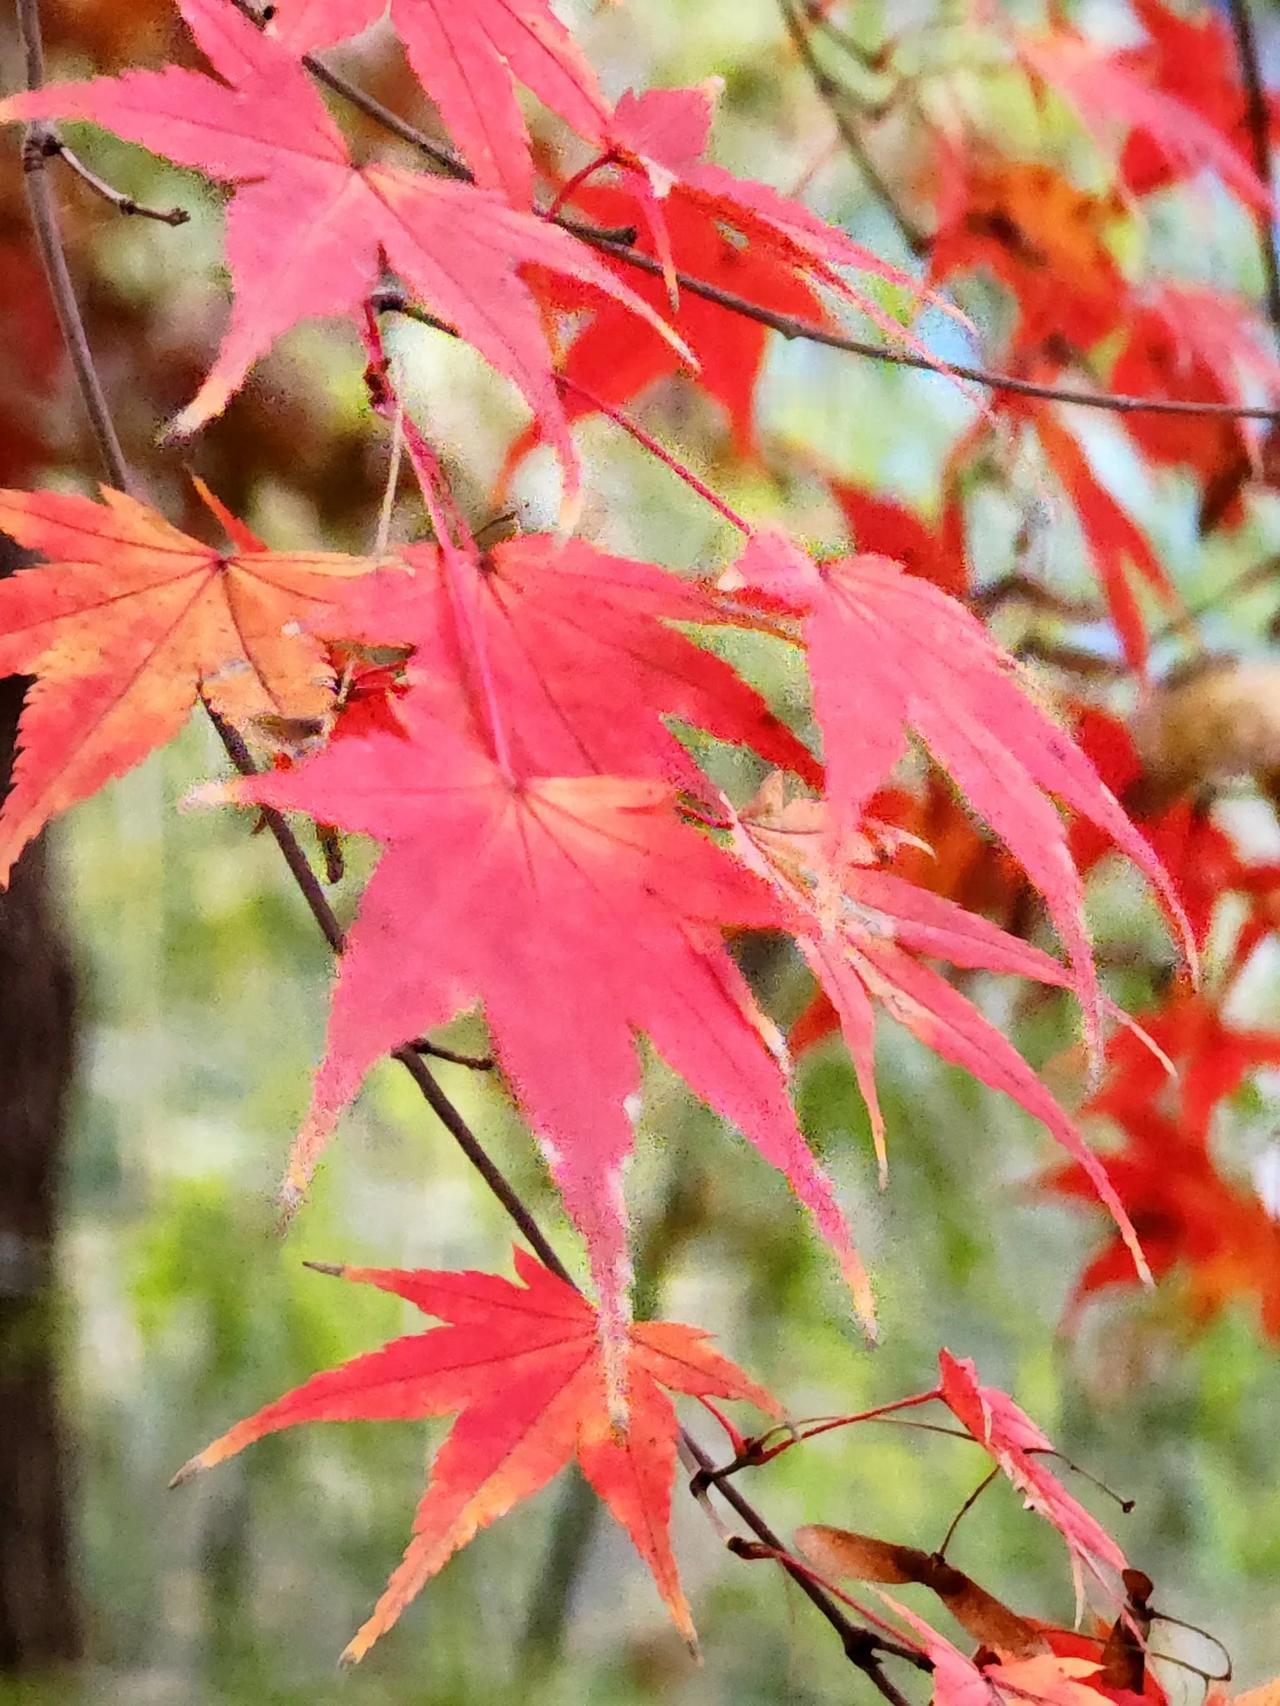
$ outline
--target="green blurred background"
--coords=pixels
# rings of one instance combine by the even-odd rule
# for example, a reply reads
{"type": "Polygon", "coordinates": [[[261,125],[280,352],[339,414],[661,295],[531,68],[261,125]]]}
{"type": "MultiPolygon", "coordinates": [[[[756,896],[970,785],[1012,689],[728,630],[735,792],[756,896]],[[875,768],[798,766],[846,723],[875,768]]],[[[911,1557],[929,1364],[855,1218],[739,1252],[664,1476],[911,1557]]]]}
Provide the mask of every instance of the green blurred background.
{"type": "MultiPolygon", "coordinates": [[[[389,1066],[371,1078],[287,1238],[276,1234],[273,1194],[321,1044],[329,963],[270,842],[233,813],[178,810],[192,784],[222,771],[220,748],[196,723],[181,740],[73,814],[53,835],[53,879],[74,948],[80,987],[79,1054],[58,1239],[57,1368],[68,1428],[76,1577],[85,1623],[85,1661],[45,1681],[0,1682],[3,1702],[202,1703],[697,1702],[709,1705],[843,1700],[862,1688],[825,1627],[770,1566],[733,1560],[691,1501],[677,1494],[673,1530],[705,1657],[691,1664],[637,1558],[563,1479],[457,1557],[355,1674],[338,1676],[334,1661],[401,1552],[437,1429],[400,1425],[327,1427],[269,1440],[196,1484],[165,1493],[173,1469],[231,1422],[317,1369],[414,1326],[401,1304],[304,1270],[304,1260],[509,1270],[511,1228],[408,1084],[389,1066]]],[[[1066,1451],[1136,1503],[1127,1517],[1083,1482],[1081,1494],[1158,1584],[1155,1603],[1216,1633],[1247,1684],[1280,1672],[1280,1365],[1246,1302],[1199,1335],[1187,1327],[1176,1284],[1095,1308],[1074,1343],[1055,1335],[1065,1296],[1103,1224],[1034,1202],[1023,1186],[1049,1152],[1032,1123],[886,1026],[879,1067],[892,1156],[889,1192],[877,1192],[866,1121],[843,1050],[828,1044],[803,1062],[797,1089],[806,1131],[840,1182],[879,1289],[884,1344],[864,1347],[829,1267],[777,1177],[654,1066],[630,1182],[645,1311],[698,1323],[801,1415],[864,1407],[932,1385],[938,1346],[975,1358],[986,1381],[1009,1389],[1066,1451]]],[[[800,346],[772,350],[760,395],[766,460],[754,471],[729,464],[715,411],[672,383],[638,411],[739,507],[830,539],[835,516],[803,455],[927,509],[946,447],[969,409],[945,384],[800,346]]],[[[221,322],[217,208],[198,181],[87,131],[86,156],[132,192],[194,209],[181,233],[119,220],[57,179],[129,445],[176,516],[185,504],[180,463],[148,449],[155,423],[184,400],[221,322]]],[[[314,327],[291,337],[195,451],[195,464],[272,544],[369,545],[386,463],[381,430],[365,411],[353,339],[314,327]]],[[[828,126],[766,0],[660,1],[574,13],[608,89],[725,77],[718,158],[789,189],[828,145],[828,126]]],[[[983,1471],[973,1448],[924,1433],[874,1424],[806,1445],[743,1483],[780,1531],[824,1521],[931,1548],[983,1471]]],[[[723,562],[732,543],[698,501],[603,422],[581,429],[589,476],[584,532],[599,543],[685,569],[723,562]]],[[[412,326],[392,334],[407,388],[447,453],[477,520],[517,419],[508,394],[464,352],[412,326]]],[[[1261,495],[1240,533],[1199,541],[1185,485],[1143,470],[1110,423],[1098,421],[1088,439],[1190,600],[1208,595],[1280,538],[1280,505],[1261,495]]],[[[1021,1611],[1069,1623],[1074,1601],[1061,1541],[996,1487],[966,1519],[952,1557],[1021,1611]]],[[[1207,193],[1193,219],[1172,195],[1143,232],[1151,271],[1257,283],[1249,229],[1207,193]]],[[[168,9],[83,4],[48,6],[53,45],[68,69],[115,68],[172,46],[168,9]]],[[[446,1066],[440,1076],[567,1255],[582,1267],[529,1140],[493,1085],[446,1066]]],[[[22,483],[80,486],[92,464],[69,388],[56,377],[22,483]]],[[[980,582],[1007,568],[1020,518],[1043,499],[1034,471],[1012,469],[1006,498],[977,505],[971,538],[980,582]]],[[[896,235],[838,159],[813,179],[813,203],[868,242],[903,259],[896,235]]],[[[1167,955],[1147,900],[1114,873],[1097,890],[1100,939],[1141,945],[1155,969],[1167,955]]],[[[984,991],[1038,1061],[1071,1051],[1076,1021],[1058,1001],[1016,1015],[1010,990],[984,991]]],[[[1273,1139],[1280,1100],[1264,1078],[1223,1117],[1223,1143],[1255,1160],[1273,1139]]],[[[800,1011],[808,986],[793,960],[760,954],[761,991],[782,1019],[800,1011]]],[[[1068,591],[1089,586],[1074,527],[1048,517],[1046,570],[1068,591]]],[[[526,526],[554,516],[552,472],[543,452],[520,470],[515,497],[526,526]]],[[[781,655],[760,642],[739,655],[797,720],[807,713],[781,655]]],[[[345,56],[365,82],[407,102],[404,77],[375,38],[345,56]]],[[[1214,619],[1215,646],[1257,650],[1266,596],[1214,619]]],[[[1275,821],[1249,801],[1228,807],[1251,845],[1270,851],[1275,821]]],[[[1242,1020],[1276,1013],[1275,965],[1265,955],[1242,1020]]],[[[1114,988],[1140,1005],[1157,977],[1138,970],[1114,988]]],[[[357,854],[338,903],[348,914],[368,860],[357,854]]],[[[1172,1698],[1197,1706],[1198,1679],[1171,1672],[1172,1698]]],[[[406,486],[394,531],[408,538],[418,519],[406,486]]],[[[1027,114],[995,111],[1018,151],[1027,114]]],[[[1169,1634],[1171,1649],[1214,1662],[1193,1637],[1169,1634]]],[[[1054,1080],[1068,1098],[1083,1092],[1068,1063],[1054,1080]]],[[[885,9],[868,7],[857,26],[874,39],[885,9]]],[[[478,1020],[450,1040],[482,1047],[478,1020]]]]}

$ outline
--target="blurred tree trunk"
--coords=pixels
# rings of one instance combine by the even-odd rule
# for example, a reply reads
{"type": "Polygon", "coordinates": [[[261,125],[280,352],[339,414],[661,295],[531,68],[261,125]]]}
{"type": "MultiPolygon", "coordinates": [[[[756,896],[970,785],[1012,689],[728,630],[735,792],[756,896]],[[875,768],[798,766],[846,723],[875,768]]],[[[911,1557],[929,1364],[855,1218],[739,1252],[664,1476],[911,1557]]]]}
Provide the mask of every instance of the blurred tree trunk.
{"type": "MultiPolygon", "coordinates": [[[[0,894],[0,1513],[0,1673],[32,1672],[78,1656],[81,1626],[70,1560],[67,1455],[56,1389],[56,1317],[53,1256],[65,1113],[73,1051],[74,1008],[71,964],[51,905],[42,846],[34,846],[19,861],[8,890],[0,894]]],[[[16,723],[26,682],[16,678],[0,684],[0,796],[8,789],[16,723]]],[[[15,567],[9,542],[0,540],[0,575],[15,567]]]]}

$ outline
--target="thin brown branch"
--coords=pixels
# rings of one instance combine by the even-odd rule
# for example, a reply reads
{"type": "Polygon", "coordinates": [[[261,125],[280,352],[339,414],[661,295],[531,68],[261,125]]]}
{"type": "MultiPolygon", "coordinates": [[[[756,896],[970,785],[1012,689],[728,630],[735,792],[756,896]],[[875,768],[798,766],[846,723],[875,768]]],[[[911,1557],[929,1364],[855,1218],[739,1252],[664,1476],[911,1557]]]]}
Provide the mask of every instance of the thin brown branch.
{"type": "Polygon", "coordinates": [[[409,1046],[419,1054],[463,1067],[476,1072],[492,1072],[497,1064],[492,1056],[481,1056],[469,1053],[456,1051],[443,1045],[436,1044],[425,1037],[414,1040],[409,1046]]]}
{"type": "MultiPolygon", "coordinates": [[[[444,174],[460,181],[474,182],[474,174],[453,152],[401,117],[362,88],[331,67],[315,53],[302,55],[302,63],[313,77],[380,126],[426,156],[444,174]]],[[[275,13],[275,6],[260,8],[247,0],[230,0],[236,9],[258,27],[263,27],[275,13]]]]}
{"type": "Polygon", "coordinates": [[[850,157],[868,187],[896,225],[905,243],[913,254],[921,256],[928,252],[930,240],[903,209],[870,155],[860,133],[844,108],[850,93],[827,72],[815,52],[809,31],[800,13],[789,0],[779,0],[780,12],[789,37],[814,89],[828,112],[850,157]]]}
{"type": "Polygon", "coordinates": [[[140,217],[175,227],[185,224],[190,220],[190,212],[179,206],[163,209],[142,203],[118,189],[89,168],[55,131],[47,131],[40,146],[46,158],[58,158],[98,196],[123,215],[140,217]]]}
{"type": "MultiPolygon", "coordinates": [[[[49,129],[38,122],[26,127],[22,156],[28,203],[33,227],[64,342],[105,470],[112,484],[122,490],[130,489],[127,465],[99,379],[70,274],[47,173],[49,129]]],[[[44,82],[44,59],[38,0],[17,0],[17,23],[23,53],[26,89],[38,90],[44,82]]]]}
{"type": "MultiPolygon", "coordinates": [[[[1280,420],[1280,406],[1248,406],[1140,396],[1043,384],[974,365],[934,359],[908,351],[895,350],[818,325],[802,318],[770,310],[732,292],[677,270],[674,275],[681,289],[774,329],[788,339],[797,339],[852,353],[880,362],[927,372],[942,377],[964,379],[988,389],[1124,414],[1139,413],[1184,416],[1280,420]]],[[[595,248],[655,277],[662,277],[662,263],[635,249],[603,237],[591,226],[563,216],[556,222],[595,248]]]]}
{"type": "MultiPolygon", "coordinates": [[[[1228,0],[1228,7],[1246,99],[1246,116],[1256,174],[1269,192],[1272,187],[1270,136],[1270,114],[1261,71],[1254,23],[1248,0],[1228,0]]],[[[1277,256],[1274,227],[1275,208],[1269,205],[1256,209],[1253,214],[1263,270],[1267,311],[1276,338],[1280,341],[1280,260],[1277,256]]]]}

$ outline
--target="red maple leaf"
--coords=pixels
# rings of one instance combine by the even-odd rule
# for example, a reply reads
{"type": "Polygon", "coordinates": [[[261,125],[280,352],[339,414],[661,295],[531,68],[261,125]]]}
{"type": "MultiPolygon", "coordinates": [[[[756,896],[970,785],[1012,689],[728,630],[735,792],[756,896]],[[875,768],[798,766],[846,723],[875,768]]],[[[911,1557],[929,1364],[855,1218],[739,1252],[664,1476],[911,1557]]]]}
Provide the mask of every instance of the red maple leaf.
{"type": "Polygon", "coordinates": [[[649,230],[657,256],[662,262],[673,304],[677,298],[673,245],[665,207],[677,190],[685,205],[732,232],[749,248],[780,261],[811,285],[821,285],[852,303],[893,341],[914,343],[901,324],[872,297],[850,286],[841,269],[846,268],[868,273],[902,289],[916,303],[929,295],[919,282],[815,215],[800,203],[759,181],[741,178],[701,158],[708,141],[719,81],[714,79],[697,88],[649,90],[639,94],[628,91],[618,103],[609,126],[608,149],[600,163],[613,162],[621,169],[621,182],[649,230]]]}
{"type": "Polygon", "coordinates": [[[305,1422],[343,1420],[405,1420],[460,1413],[432,1466],[428,1487],[415,1515],[413,1538],[373,1612],[343,1652],[344,1662],[357,1662],[455,1552],[541,1487],[576,1457],[584,1476],[639,1550],[679,1630],[692,1644],[695,1632],[669,1543],[670,1496],[676,1465],[677,1417],[666,1392],[745,1400],[776,1417],[780,1409],[768,1393],[715,1351],[699,1329],[670,1323],[632,1325],[624,1349],[628,1418],[623,1427],[609,1408],[596,1311],[570,1286],[517,1248],[514,1262],[523,1287],[484,1273],[336,1268],[322,1270],[392,1292],[445,1323],[323,1372],[230,1429],[178,1471],[174,1485],[230,1457],[263,1436],[305,1422]]]}
{"type": "Polygon", "coordinates": [[[1100,1035],[1096,973],[1082,915],[1083,886],[1068,851],[1065,828],[1050,795],[1103,828],[1156,885],[1176,920],[1186,929],[1175,895],[1158,861],[1072,740],[1038,705],[1013,661],[962,604],[884,557],[863,556],[817,564],[780,535],[758,534],[719,585],[752,603],[801,615],[817,714],[826,747],[827,786],[837,828],[857,828],[864,807],[904,754],[908,730],[915,732],[963,793],[969,805],[999,836],[1042,894],[1067,952],[1093,1041],[1100,1035]]]}
{"type": "Polygon", "coordinates": [[[1089,1151],[1078,1130],[1013,1046],[962,993],[923,960],[937,957],[959,967],[1018,974],[1059,988],[1070,984],[1070,975],[1059,962],[944,898],[916,888],[875,865],[875,849],[865,835],[833,833],[823,804],[802,799],[784,805],[777,785],[768,785],[737,821],[737,842],[746,862],[775,884],[799,917],[799,946],[839,1017],[862,1095],[867,1105],[883,1182],[886,1169],[884,1125],[874,1081],[875,1003],[932,1050],[991,1087],[1004,1092],[1041,1122],[1075,1159],[1126,1234],[1139,1269],[1143,1260],[1124,1210],[1101,1162],[1089,1151]]]}
{"type": "Polygon", "coordinates": [[[1098,479],[1082,446],[1057,416],[1042,407],[1030,412],[1042,448],[1073,504],[1087,546],[1100,579],[1124,653],[1131,667],[1142,677],[1146,674],[1148,658],[1147,633],[1142,611],[1129,577],[1134,572],[1172,609],[1181,607],[1176,590],[1161,560],[1137,525],[1098,479]]]}
{"type": "MultiPolygon", "coordinates": [[[[565,278],[548,278],[537,287],[547,304],[567,314],[593,308],[593,317],[573,336],[560,367],[570,384],[563,402],[570,420],[593,413],[595,405],[572,388],[577,385],[607,404],[622,405],[679,372],[683,363],[669,341],[614,302],[565,278]]],[[[770,331],[756,319],[731,312],[686,289],[673,311],[662,279],[647,276],[621,261],[608,262],[656,314],[664,314],[698,362],[697,389],[719,402],[727,413],[735,455],[755,456],[754,395],[770,331]]],[[[827,316],[791,255],[746,240],[676,185],[664,199],[663,209],[673,262],[677,270],[769,309],[823,325],[827,316]]],[[[623,226],[634,217],[634,200],[619,186],[589,184],[575,191],[574,202],[590,219],[609,229],[623,226]]],[[[536,418],[509,450],[508,470],[545,436],[536,418]]],[[[656,253],[652,232],[645,226],[638,231],[636,249],[651,256],[656,253]]]]}
{"type": "Polygon", "coordinates": [[[483,1000],[497,1056],[542,1147],[567,1209],[587,1239],[605,1332],[615,1352],[625,1325],[628,1263],[621,1169],[634,1141],[628,1102],[641,1083],[634,1033],[646,1032],[661,1055],[787,1177],[838,1254],[865,1318],[872,1319],[866,1283],[829,1183],[798,1132],[780,1064],[781,1044],[721,941],[724,926],[779,928],[786,920],[767,886],[677,816],[667,784],[597,775],[547,779],[512,776],[413,694],[399,707],[409,739],[383,735],[334,743],[295,769],[228,784],[212,796],[305,811],[317,821],[377,837],[386,850],[364,894],[340,963],[325,1058],[316,1078],[310,1112],[289,1163],[285,1197],[297,1199],[339,1115],[376,1059],[483,1000]]]}
{"type": "Polygon", "coordinates": [[[38,677],[22,715],[13,785],[0,816],[0,882],[23,846],[56,814],[126,771],[177,733],[200,696],[239,727],[261,716],[307,719],[325,715],[333,703],[333,674],[325,648],[302,625],[344,599],[353,580],[374,569],[372,560],[322,552],[266,552],[248,535],[230,552],[189,538],[133,497],[104,488],[101,505],[77,496],[0,491],[0,527],[21,545],[50,559],[0,582],[0,674],[23,673],[38,677]]]}
{"type": "MultiPolygon", "coordinates": [[[[482,186],[500,188],[518,205],[527,206],[532,198],[532,168],[525,125],[512,86],[514,78],[525,84],[584,137],[599,142],[608,126],[608,109],[589,63],[545,0],[468,0],[464,6],[445,0],[394,0],[391,16],[417,76],[438,107],[445,124],[482,186]]],[[[384,13],[386,0],[283,0],[275,7],[271,30],[299,55],[363,31],[384,13]]]]}
{"type": "MultiPolygon", "coordinates": [[[[1132,313],[1127,338],[1110,376],[1113,389],[1131,394],[1239,405],[1248,403],[1250,383],[1264,393],[1280,385],[1280,366],[1267,352],[1243,303],[1210,290],[1164,285],[1132,313]]],[[[1124,418],[1127,430],[1142,452],[1156,464],[1191,468],[1201,484],[1200,524],[1202,531],[1244,519],[1239,490],[1253,471],[1254,459],[1241,421],[1225,417],[1178,416],[1136,411],[1124,418]]]]}
{"type": "MultiPolygon", "coordinates": [[[[1246,98],[1239,79],[1237,53],[1225,20],[1209,8],[1198,20],[1183,18],[1159,0],[1133,0],[1134,11],[1150,39],[1148,44],[1117,55],[1117,65],[1169,101],[1169,122],[1130,112],[1133,127],[1120,160],[1124,185],[1144,195],[1213,165],[1228,183],[1239,176],[1256,202],[1258,188],[1246,111],[1246,98]],[[1226,167],[1222,157],[1225,150],[1236,155],[1235,167],[1226,167]],[[1218,139],[1206,148],[1206,133],[1218,139]]],[[[1277,124],[1275,105],[1271,102],[1271,128],[1274,136],[1277,124]]]]}
{"type": "Polygon", "coordinates": [[[1087,1568],[1111,1596],[1117,1594],[1117,1579],[1127,1566],[1123,1551],[1099,1522],[1068,1492],[1046,1466],[1045,1456],[1053,1451],[1052,1444],[1030,1417],[1001,1389],[981,1385],[973,1361],[956,1358],[946,1349],[939,1352],[940,1396],[968,1432],[989,1453],[1007,1479],[1022,1493],[1028,1505],[1053,1524],[1066,1542],[1079,1589],[1081,1568],[1087,1568]]]}
{"type": "Polygon", "coordinates": [[[754,750],[820,788],[823,769],[808,749],[729,666],[668,624],[718,622],[722,615],[711,590],[644,563],[601,552],[583,541],[529,535],[501,543],[477,558],[452,558],[433,545],[410,546],[403,555],[413,575],[387,571],[368,584],[358,613],[344,613],[343,636],[373,644],[412,645],[415,692],[430,695],[437,712],[483,742],[492,710],[500,717],[511,760],[526,775],[612,774],[661,775],[695,789],[705,784],[702,774],[662,718],[671,718],[754,750]]]}
{"type": "Polygon", "coordinates": [[[1200,27],[1180,21],[1156,0],[1137,0],[1139,17],[1156,39],[1153,49],[1112,53],[1065,27],[1043,36],[1017,35],[1017,55],[1040,83],[1056,88],[1073,105],[1086,127],[1104,146],[1119,133],[1129,132],[1121,159],[1121,177],[1127,186],[1140,191],[1211,168],[1244,203],[1260,209],[1271,205],[1270,191],[1258,178],[1252,159],[1235,57],[1227,32],[1219,19],[1200,27]]]}
{"type": "Polygon", "coordinates": [[[286,331],[305,318],[346,315],[359,309],[390,265],[432,311],[518,386],[562,458],[571,490],[576,483],[576,459],[562,412],[538,308],[518,269],[529,262],[586,282],[661,328],[654,312],[583,245],[560,229],[510,206],[499,193],[376,162],[359,170],[308,76],[286,46],[260,32],[225,0],[181,0],[182,12],[219,78],[175,67],[127,72],[118,78],[56,84],[0,102],[0,119],[81,118],[98,122],[164,156],[237,187],[227,215],[227,259],[235,290],[230,324],[212,371],[172,429],[188,434],[221,410],[259,357],[286,331]]]}
{"type": "Polygon", "coordinates": [[[851,531],[857,553],[889,556],[910,573],[925,579],[955,597],[963,598],[968,590],[968,570],[964,555],[963,516],[960,504],[953,498],[946,506],[939,522],[930,527],[912,510],[894,500],[870,493],[846,481],[829,477],[829,488],[851,531]]]}

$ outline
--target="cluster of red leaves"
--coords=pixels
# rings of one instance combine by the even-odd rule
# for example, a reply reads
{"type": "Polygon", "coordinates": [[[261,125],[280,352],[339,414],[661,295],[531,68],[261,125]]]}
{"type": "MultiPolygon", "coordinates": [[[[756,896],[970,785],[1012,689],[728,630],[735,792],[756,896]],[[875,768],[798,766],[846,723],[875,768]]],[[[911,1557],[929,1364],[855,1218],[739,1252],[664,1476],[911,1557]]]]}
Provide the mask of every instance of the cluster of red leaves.
{"type": "MultiPolygon", "coordinates": [[[[1210,1133],[1214,1114],[1258,1067],[1280,1067],[1280,1034],[1233,1028],[1203,995],[1178,991],[1156,1013],[1143,1015],[1143,1026],[1175,1064],[1179,1076],[1173,1084],[1158,1068],[1154,1075],[1135,1038],[1118,1040],[1108,1081],[1082,1112],[1115,1126],[1123,1137],[1120,1149],[1107,1157],[1107,1171],[1136,1229],[1154,1275],[1172,1274],[1180,1281],[1186,1310],[1192,1322],[1205,1323],[1241,1297],[1254,1297],[1266,1335],[1280,1341],[1280,1225],[1250,1181],[1225,1177],[1213,1153],[1210,1133]]],[[[1129,1283],[1127,1251],[1114,1238],[1084,1267],[1069,1305],[1067,1324],[1073,1326],[1083,1305],[1098,1292],[1129,1283]]],[[[1039,1183],[1044,1192],[1077,1202],[1092,1194],[1088,1175],[1076,1165],[1047,1171],[1039,1183]]]]}
{"type": "MultiPolygon", "coordinates": [[[[786,932],[819,979],[847,1041],[884,1159],[871,1056],[876,1007],[1037,1116],[1072,1157],[1052,1187],[1105,1202],[1136,1274],[1146,1269],[1132,1224],[1151,1220],[1155,1266],[1191,1265],[1205,1310],[1242,1285],[1257,1286],[1276,1331],[1274,1276],[1263,1286],[1259,1227],[1226,1216],[1227,1244],[1208,1249],[1187,1199],[1152,1201],[1140,1156],[1108,1173],[1015,1049],[933,965],[1015,973],[1078,996],[1091,1050],[1101,1052],[1105,1011],[1081,908],[1091,829],[1142,868],[1181,924],[1176,887],[1093,766],[969,609],[960,501],[950,492],[934,530],[872,496],[836,486],[856,553],[826,561],[757,530],[716,584],[686,581],[558,535],[520,538],[482,553],[449,509],[424,439],[408,440],[438,538],[385,561],[269,550],[215,503],[229,546],[201,545],[133,497],[0,494],[0,526],[44,561],[0,586],[0,669],[33,675],[14,790],[0,818],[2,871],[46,821],[168,740],[197,700],[247,735],[300,720],[323,742],[298,764],[214,790],[216,798],[307,813],[320,825],[372,836],[383,850],[341,954],[325,1058],[287,1171],[286,1196],[298,1199],[337,1120],[378,1058],[482,1003],[498,1061],[587,1246],[599,1309],[523,1257],[524,1291],[489,1276],[355,1271],[448,1323],[316,1380],[229,1432],[188,1468],[210,1465],[262,1434],[301,1420],[463,1413],[436,1465],[404,1563],[350,1653],[356,1658],[449,1555],[573,1457],[638,1545],[681,1629],[692,1633],[666,1536],[677,1424],[664,1390],[772,1402],[689,1328],[631,1325],[623,1167],[631,1148],[640,1034],[784,1175],[835,1252],[869,1329],[872,1295],[830,1182],[805,1145],[790,1098],[787,1050],[725,946],[729,930],[786,932]],[[979,915],[905,865],[919,842],[876,821],[875,803],[914,738],[994,837],[970,865],[1038,892],[1067,954],[1060,963],[979,915]],[[802,650],[824,761],[732,670],[675,625],[757,628],[802,650]],[[780,775],[740,809],[713,789],[670,724],[741,745],[810,791],[793,799],[780,775]],[[406,661],[367,665],[369,647],[406,661]]],[[[556,449],[571,499],[580,478],[570,421],[686,369],[725,410],[739,452],[757,449],[752,403],[764,329],[678,286],[681,273],[819,326],[843,299],[891,334],[897,322],[844,277],[850,268],[929,294],[793,200],[706,162],[712,89],[650,91],[610,104],[547,0],[392,0],[392,23],[467,165],[444,177],[379,158],[357,165],[300,56],[363,29],[382,9],[371,0],[281,0],[264,31],[228,0],[179,0],[213,75],[167,66],[10,97],[2,119],[87,118],[230,187],[226,250],[234,301],[220,353],[174,430],[188,434],[218,413],[277,337],[310,316],[351,316],[368,336],[371,298],[389,275],[516,386],[534,415],[512,458],[540,439],[556,449]],[[551,205],[542,206],[514,83],[526,84],[593,152],[551,205]],[[579,240],[559,204],[612,226],[633,226],[650,274],[579,240]]],[[[1126,280],[1107,239],[1119,203],[1087,195],[1050,167],[943,150],[932,281],[984,267],[1007,289],[1015,312],[1009,355],[1026,373],[1057,373],[1114,339],[1131,383],[1233,401],[1261,362],[1240,312],[1205,293],[1143,294],[1126,280]]],[[[1075,36],[1013,40],[1030,79],[1053,83],[1093,131],[1121,124],[1127,185],[1154,190],[1206,159],[1247,203],[1262,195],[1241,152],[1241,106],[1180,85],[1162,9],[1147,6],[1151,54],[1103,59],[1075,36]]],[[[1033,432],[1077,511],[1128,658],[1144,669],[1147,643],[1132,574],[1171,601],[1162,566],[1062,419],[1019,403],[1005,417],[1033,432]]],[[[1043,1469],[1044,1437],[1012,1402],[944,1352],[938,1396],[1068,1542],[1074,1564],[1103,1576],[1124,1566],[1118,1547],[1043,1469]]],[[[1196,471],[1208,521],[1233,515],[1251,451],[1238,426],[1175,430],[1133,425],[1143,453],[1196,471]]],[[[1228,1086],[1189,1058],[1183,1142],[1205,1156],[1208,1111],[1228,1086]]],[[[1163,1089],[1137,1096],[1153,1069],[1125,1044],[1121,1103],[1095,1103],[1132,1134],[1163,1089]]],[[[997,1681],[927,1633],[942,1699],[997,1681]]],[[[1062,1700],[1076,1672],[1008,1676],[1012,1692],[1062,1700]]],[[[1085,1292],[1121,1276],[1110,1249],[1082,1282],[1085,1292]]]]}
{"type": "MultiPolygon", "coordinates": [[[[1271,208],[1271,194],[1254,169],[1246,96],[1228,24],[1219,13],[1189,22],[1159,0],[1140,0],[1133,10],[1148,40],[1139,47],[1109,54],[1062,24],[1039,36],[1009,25],[1006,35],[1013,62],[1025,73],[1037,98],[1057,97],[1116,166],[1113,187],[1103,195],[1077,185],[1054,164],[1004,159],[981,136],[937,141],[937,228],[930,250],[931,277],[950,280],[977,269],[997,279],[1011,300],[1008,361],[1027,377],[1044,381],[1104,369],[1115,392],[1231,405],[1274,392],[1280,370],[1254,313],[1240,298],[1202,285],[1130,278],[1118,260],[1141,230],[1142,198],[1177,184],[1195,193],[1197,179],[1210,173],[1251,212],[1271,208]]],[[[1143,532],[1099,480],[1085,450],[1053,405],[1002,398],[995,418],[1035,432],[1045,462],[1074,510],[1129,664],[1142,673],[1148,661],[1144,619],[1132,576],[1170,605],[1176,596],[1143,532]]],[[[1201,530],[1240,521],[1244,483],[1267,473],[1258,439],[1238,419],[1133,413],[1123,420],[1137,450],[1152,464],[1183,469],[1199,484],[1201,530]]],[[[985,453],[988,435],[978,432],[969,447],[975,457],[985,453]]],[[[1280,103],[1270,101],[1272,131],[1280,124],[1280,103]]]]}

